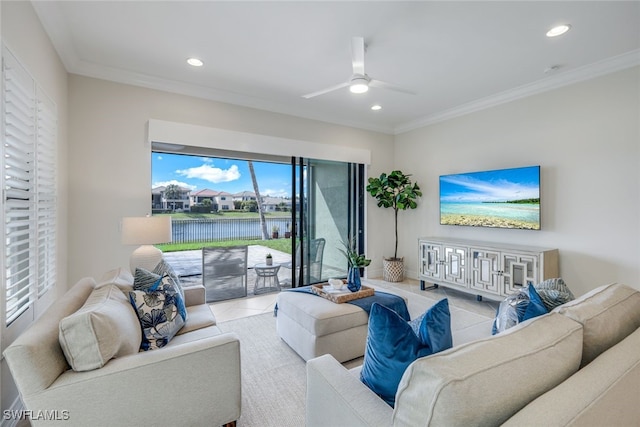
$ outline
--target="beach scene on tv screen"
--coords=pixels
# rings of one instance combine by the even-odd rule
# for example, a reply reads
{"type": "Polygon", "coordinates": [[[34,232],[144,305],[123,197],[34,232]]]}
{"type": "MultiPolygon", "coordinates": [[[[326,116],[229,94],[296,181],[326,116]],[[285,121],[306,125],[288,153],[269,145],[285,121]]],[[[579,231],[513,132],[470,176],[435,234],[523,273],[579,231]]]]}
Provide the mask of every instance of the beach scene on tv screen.
{"type": "Polygon", "coordinates": [[[459,225],[540,230],[540,170],[539,166],[447,175],[440,176],[440,222],[444,225],[459,225]]]}

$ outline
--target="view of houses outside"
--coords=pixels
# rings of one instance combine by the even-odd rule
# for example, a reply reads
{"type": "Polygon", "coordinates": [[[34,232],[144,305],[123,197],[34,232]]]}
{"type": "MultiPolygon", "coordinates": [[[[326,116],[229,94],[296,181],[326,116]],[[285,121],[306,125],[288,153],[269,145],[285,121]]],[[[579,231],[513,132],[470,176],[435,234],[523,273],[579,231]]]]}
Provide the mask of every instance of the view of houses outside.
{"type": "Polygon", "coordinates": [[[152,157],[152,177],[151,204],[153,214],[170,214],[173,220],[173,244],[222,242],[229,241],[289,238],[292,204],[291,191],[291,165],[251,161],[260,198],[259,202],[251,174],[250,162],[242,160],[159,153],[153,152],[152,157]],[[260,220],[258,202],[264,217],[264,224],[260,220]]]}
{"type": "MultiPolygon", "coordinates": [[[[152,164],[152,209],[154,213],[167,212],[194,212],[203,213],[231,211],[257,211],[257,198],[253,186],[247,161],[160,153],[153,153],[152,164]]],[[[292,207],[291,190],[291,165],[261,162],[253,162],[261,199],[263,212],[283,212],[290,211],[292,207]]]]}

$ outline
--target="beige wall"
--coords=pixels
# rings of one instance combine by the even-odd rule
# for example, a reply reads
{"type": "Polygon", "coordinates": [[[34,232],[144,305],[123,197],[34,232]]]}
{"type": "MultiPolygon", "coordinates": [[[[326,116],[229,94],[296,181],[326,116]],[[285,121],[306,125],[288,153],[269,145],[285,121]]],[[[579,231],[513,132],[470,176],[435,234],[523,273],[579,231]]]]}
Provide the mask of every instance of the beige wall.
{"type": "MultiPolygon", "coordinates": [[[[325,144],[331,151],[331,146],[341,145],[372,150],[371,174],[378,174],[393,166],[393,136],[240,107],[74,75],[70,75],[70,126],[69,176],[70,186],[69,211],[70,232],[69,241],[69,274],[71,282],[85,275],[99,275],[111,268],[128,265],[128,256],[134,248],[121,246],[119,224],[123,216],[135,216],[147,214],[150,206],[151,164],[150,148],[147,143],[146,126],[150,118],[325,144]]],[[[369,235],[369,256],[377,257],[381,265],[382,256],[379,250],[387,236],[381,232],[369,235]]],[[[368,219],[375,228],[383,216],[371,198],[368,219]]]]}
{"type": "Polygon", "coordinates": [[[560,253],[560,274],[575,294],[581,294],[599,285],[616,281],[640,288],[640,69],[637,67],[527,98],[399,135],[395,137],[396,166],[408,173],[412,173],[425,192],[417,210],[402,212],[401,253],[407,257],[409,273],[417,277],[417,237],[433,235],[498,242],[525,244],[558,248],[560,253]],[[505,168],[530,165],[541,165],[542,231],[507,230],[439,225],[439,176],[445,174],[505,168]]]}
{"type": "MultiPolygon", "coordinates": [[[[58,112],[58,161],[60,166],[57,173],[59,213],[57,234],[58,240],[58,261],[57,266],[59,285],[57,291],[58,295],[66,291],[67,277],[67,219],[66,215],[68,200],[67,172],[68,168],[67,155],[67,126],[68,120],[67,109],[67,74],[33,10],[30,1],[13,2],[4,1],[0,3],[2,21],[1,26],[2,41],[29,71],[42,89],[56,103],[58,112]]],[[[17,392],[4,359],[0,362],[1,391],[0,406],[3,411],[16,401],[17,392]]]]}

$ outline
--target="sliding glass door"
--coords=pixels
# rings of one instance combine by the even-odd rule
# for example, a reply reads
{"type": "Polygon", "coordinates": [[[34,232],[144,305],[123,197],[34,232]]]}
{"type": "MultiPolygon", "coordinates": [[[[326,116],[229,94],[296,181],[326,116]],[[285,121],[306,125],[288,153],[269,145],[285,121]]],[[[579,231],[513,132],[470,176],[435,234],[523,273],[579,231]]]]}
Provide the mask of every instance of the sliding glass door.
{"type": "Polygon", "coordinates": [[[364,166],[350,163],[300,158],[292,158],[292,179],[294,184],[295,204],[292,221],[295,225],[292,251],[296,254],[293,261],[300,264],[293,270],[293,283],[300,286],[326,281],[334,277],[346,277],[348,265],[345,257],[340,250],[352,238],[362,253],[364,245],[364,212],[363,208],[364,174],[364,166]]]}

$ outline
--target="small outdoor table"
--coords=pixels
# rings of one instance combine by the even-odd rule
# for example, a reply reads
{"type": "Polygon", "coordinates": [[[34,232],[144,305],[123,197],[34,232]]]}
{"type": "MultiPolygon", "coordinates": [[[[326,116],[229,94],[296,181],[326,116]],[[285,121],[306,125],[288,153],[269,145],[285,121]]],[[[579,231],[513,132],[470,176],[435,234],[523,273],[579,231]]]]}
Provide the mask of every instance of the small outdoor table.
{"type": "Polygon", "coordinates": [[[256,280],[254,290],[255,295],[280,290],[280,285],[278,277],[278,272],[280,268],[280,264],[267,265],[266,263],[260,263],[253,266],[256,274],[256,280]]]}

